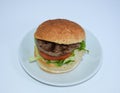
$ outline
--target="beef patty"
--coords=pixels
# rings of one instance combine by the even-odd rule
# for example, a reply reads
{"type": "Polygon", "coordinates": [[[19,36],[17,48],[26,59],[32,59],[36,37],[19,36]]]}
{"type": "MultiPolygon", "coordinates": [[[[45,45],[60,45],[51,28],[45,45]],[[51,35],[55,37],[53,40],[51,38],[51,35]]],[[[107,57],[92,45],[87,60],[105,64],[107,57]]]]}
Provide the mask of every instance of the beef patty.
{"type": "Polygon", "coordinates": [[[75,49],[79,47],[80,47],[80,43],[70,44],[69,45],[63,44],[59,44],[55,43],[42,40],[36,39],[35,42],[36,40],[36,44],[38,48],[38,50],[43,52],[51,56],[60,56],[64,55],[68,53],[70,53],[75,49]]]}

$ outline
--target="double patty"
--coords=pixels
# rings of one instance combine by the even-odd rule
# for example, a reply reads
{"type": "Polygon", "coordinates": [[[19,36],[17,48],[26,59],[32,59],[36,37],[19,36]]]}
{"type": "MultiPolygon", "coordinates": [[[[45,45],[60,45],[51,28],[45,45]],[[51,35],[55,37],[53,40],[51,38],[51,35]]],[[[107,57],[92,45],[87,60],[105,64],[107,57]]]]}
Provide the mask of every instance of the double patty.
{"type": "Polygon", "coordinates": [[[42,40],[36,39],[36,44],[38,48],[38,50],[43,52],[51,56],[60,56],[64,55],[68,53],[70,53],[75,49],[79,47],[80,47],[80,43],[65,45],[67,44],[59,44],[55,43],[42,40]]]}

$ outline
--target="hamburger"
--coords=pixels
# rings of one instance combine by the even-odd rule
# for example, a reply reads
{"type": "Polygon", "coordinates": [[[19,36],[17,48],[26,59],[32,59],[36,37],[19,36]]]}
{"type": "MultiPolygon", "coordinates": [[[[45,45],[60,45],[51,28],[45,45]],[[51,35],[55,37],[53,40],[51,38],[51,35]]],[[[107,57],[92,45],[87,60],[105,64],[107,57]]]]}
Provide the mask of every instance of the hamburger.
{"type": "Polygon", "coordinates": [[[86,47],[85,40],[85,32],[83,28],[78,24],[72,21],[65,19],[51,19],[53,20],[48,20],[39,25],[34,34],[35,47],[34,48],[34,58],[29,59],[32,61],[33,61],[37,60],[39,67],[45,71],[52,73],[62,73],[67,72],[72,70],[76,67],[77,67],[81,60],[86,50],[85,47],[86,47]]]}

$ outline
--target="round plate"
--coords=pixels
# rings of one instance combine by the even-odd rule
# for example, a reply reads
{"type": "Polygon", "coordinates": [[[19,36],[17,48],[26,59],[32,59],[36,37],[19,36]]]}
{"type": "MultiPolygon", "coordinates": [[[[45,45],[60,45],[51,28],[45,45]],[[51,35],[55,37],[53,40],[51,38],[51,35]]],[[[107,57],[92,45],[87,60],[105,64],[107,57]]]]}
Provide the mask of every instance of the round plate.
{"type": "Polygon", "coordinates": [[[100,44],[96,37],[90,32],[89,31],[85,31],[86,33],[86,40],[87,48],[89,51],[89,53],[84,55],[83,59],[80,63],[75,69],[70,72],[65,73],[61,74],[52,74],[44,71],[40,69],[40,68],[37,63],[37,62],[30,63],[28,60],[30,57],[34,56],[34,35],[35,29],[33,29],[33,30],[27,33],[22,40],[20,44],[19,51],[19,58],[21,65],[24,69],[30,76],[38,81],[39,81],[45,84],[56,86],[70,86],[74,85],[79,84],[86,81],[96,74],[96,73],[99,69],[101,67],[102,61],[101,63],[102,52],[100,44]]]}

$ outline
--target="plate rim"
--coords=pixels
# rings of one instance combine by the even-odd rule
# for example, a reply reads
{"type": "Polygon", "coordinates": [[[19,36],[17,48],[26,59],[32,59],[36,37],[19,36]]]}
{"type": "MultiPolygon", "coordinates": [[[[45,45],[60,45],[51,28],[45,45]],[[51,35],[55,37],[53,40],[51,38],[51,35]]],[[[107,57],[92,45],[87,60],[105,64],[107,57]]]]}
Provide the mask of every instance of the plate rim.
{"type": "Polygon", "coordinates": [[[39,77],[32,75],[33,74],[29,71],[28,70],[24,65],[23,62],[20,61],[22,61],[19,55],[20,55],[20,49],[22,42],[24,39],[24,38],[28,33],[33,32],[33,29],[35,32],[35,28],[34,28],[29,31],[24,34],[26,35],[23,35],[22,40],[21,38],[20,43],[18,49],[18,59],[21,66],[28,75],[35,80],[43,84],[51,86],[60,87],[66,87],[78,85],[83,83],[89,80],[97,74],[97,73],[100,69],[103,63],[102,59],[103,61],[103,52],[102,47],[99,41],[93,33],[86,29],[84,30],[86,31],[94,36],[99,44],[100,49],[101,53],[100,60],[98,61],[100,61],[98,66],[97,67],[90,75],[83,79],[79,81],[73,83],[61,84],[56,84],[51,82],[43,81],[41,78],[41,80],[37,78],[39,77]]]}

